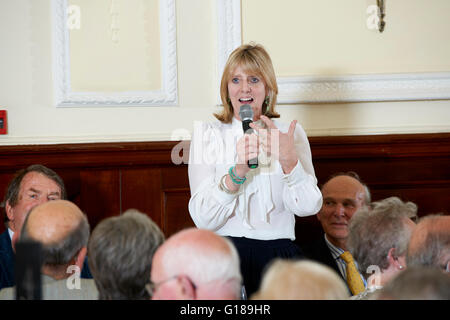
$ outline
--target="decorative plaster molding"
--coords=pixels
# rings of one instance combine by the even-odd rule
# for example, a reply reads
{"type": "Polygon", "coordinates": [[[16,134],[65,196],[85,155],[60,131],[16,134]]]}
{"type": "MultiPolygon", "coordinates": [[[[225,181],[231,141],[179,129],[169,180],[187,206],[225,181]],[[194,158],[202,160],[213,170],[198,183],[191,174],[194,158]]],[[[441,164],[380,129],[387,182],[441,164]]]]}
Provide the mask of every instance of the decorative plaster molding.
{"type": "MultiPolygon", "coordinates": [[[[281,77],[277,78],[279,90],[277,101],[281,104],[347,102],[374,101],[423,100],[435,100],[450,99],[450,72],[439,72],[437,73],[414,73],[392,74],[356,75],[330,76],[313,76],[281,77]]],[[[218,79],[220,80],[228,55],[242,43],[241,36],[241,0],[217,0],[218,30],[218,79]]],[[[220,95],[217,104],[221,104],[220,95]]]]}
{"type": "Polygon", "coordinates": [[[162,89],[153,91],[136,91],[104,93],[105,92],[72,92],[70,81],[69,31],[66,26],[67,16],[66,11],[68,2],[65,0],[52,0],[53,20],[53,61],[54,85],[56,106],[121,106],[154,106],[175,105],[178,103],[177,90],[177,70],[176,47],[176,19],[175,0],[159,0],[160,16],[161,61],[162,81],[162,89]]]}

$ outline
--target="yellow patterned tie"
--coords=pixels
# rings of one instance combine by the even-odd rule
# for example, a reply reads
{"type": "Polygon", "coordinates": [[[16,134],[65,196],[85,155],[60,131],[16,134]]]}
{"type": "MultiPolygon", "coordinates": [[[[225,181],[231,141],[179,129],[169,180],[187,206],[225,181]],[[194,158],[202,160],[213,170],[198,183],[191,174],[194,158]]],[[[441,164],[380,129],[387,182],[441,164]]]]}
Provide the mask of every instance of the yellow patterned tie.
{"type": "Polygon", "coordinates": [[[347,282],[350,289],[353,295],[357,295],[365,290],[365,287],[360,275],[357,269],[353,258],[350,252],[348,251],[343,252],[340,256],[346,263],[346,268],[347,282]]]}

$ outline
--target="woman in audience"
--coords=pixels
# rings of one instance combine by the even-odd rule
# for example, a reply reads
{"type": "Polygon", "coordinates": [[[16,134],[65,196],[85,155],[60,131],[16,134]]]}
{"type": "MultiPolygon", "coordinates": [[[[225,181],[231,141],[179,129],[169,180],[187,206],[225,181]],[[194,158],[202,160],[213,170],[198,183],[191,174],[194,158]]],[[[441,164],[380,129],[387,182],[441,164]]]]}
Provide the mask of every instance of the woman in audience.
{"type": "Polygon", "coordinates": [[[292,258],[301,256],[301,250],[292,242],[295,238],[295,216],[306,216],[314,214],[320,209],[322,201],[314,171],[308,139],[303,129],[295,120],[288,124],[273,119],[280,117],[275,108],[278,90],[274,69],[269,55],[261,45],[247,44],[239,47],[231,53],[223,73],[220,90],[223,107],[222,111],[215,115],[219,122],[195,124],[191,144],[189,167],[189,176],[191,195],[189,206],[190,214],[197,227],[212,230],[222,236],[227,236],[235,245],[239,253],[241,261],[241,270],[248,296],[258,288],[262,270],[274,257],[292,258]],[[243,120],[247,117],[251,122],[250,127],[256,131],[250,134],[243,134],[243,120]],[[252,164],[253,159],[258,159],[257,169],[252,164]]]}
{"type": "Polygon", "coordinates": [[[347,242],[347,247],[359,265],[360,271],[367,278],[367,289],[361,293],[351,298],[353,299],[365,299],[376,290],[381,288],[400,272],[406,268],[406,253],[409,240],[415,225],[412,219],[417,218],[417,207],[414,203],[410,202],[405,203],[396,197],[391,197],[381,201],[372,203],[371,208],[362,208],[354,215],[350,221],[349,230],[349,236],[347,242]]]}

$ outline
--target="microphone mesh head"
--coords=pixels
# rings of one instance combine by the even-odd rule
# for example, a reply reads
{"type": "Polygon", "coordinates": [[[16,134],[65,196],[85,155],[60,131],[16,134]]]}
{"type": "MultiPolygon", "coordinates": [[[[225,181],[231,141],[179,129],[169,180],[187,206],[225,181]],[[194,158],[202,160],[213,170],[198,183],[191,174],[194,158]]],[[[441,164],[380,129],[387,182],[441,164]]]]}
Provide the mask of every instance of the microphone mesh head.
{"type": "Polygon", "coordinates": [[[241,119],[241,121],[248,120],[253,120],[253,111],[250,105],[246,104],[245,104],[240,107],[239,115],[241,119]]]}

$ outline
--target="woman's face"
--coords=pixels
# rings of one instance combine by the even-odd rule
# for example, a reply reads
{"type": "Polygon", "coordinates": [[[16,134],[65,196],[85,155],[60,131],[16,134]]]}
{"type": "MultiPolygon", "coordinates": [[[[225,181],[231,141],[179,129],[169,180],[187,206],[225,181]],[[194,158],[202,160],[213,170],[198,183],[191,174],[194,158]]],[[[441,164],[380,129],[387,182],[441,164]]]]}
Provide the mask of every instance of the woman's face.
{"type": "Polygon", "coordinates": [[[236,119],[241,120],[239,116],[240,107],[245,104],[251,105],[254,114],[253,121],[258,121],[262,113],[262,106],[267,95],[265,83],[262,78],[252,74],[247,74],[239,65],[234,71],[228,83],[228,92],[234,112],[234,116],[236,119]]]}

